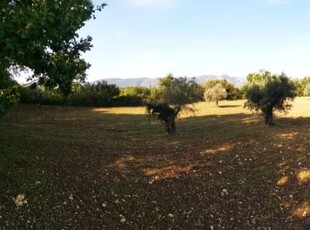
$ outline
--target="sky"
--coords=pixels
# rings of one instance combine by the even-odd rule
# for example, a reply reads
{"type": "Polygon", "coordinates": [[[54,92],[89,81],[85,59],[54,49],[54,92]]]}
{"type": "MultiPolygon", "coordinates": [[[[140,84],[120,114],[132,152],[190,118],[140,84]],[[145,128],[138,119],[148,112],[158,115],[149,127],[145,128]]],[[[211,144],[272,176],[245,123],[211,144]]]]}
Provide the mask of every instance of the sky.
{"type": "Polygon", "coordinates": [[[175,77],[184,76],[190,77],[204,75],[227,75],[244,78],[250,73],[265,69],[278,74],[283,72],[290,77],[302,78],[310,75],[310,0],[304,0],[101,0],[94,0],[94,4],[108,3],[108,6],[102,11],[96,13],[96,20],[90,20],[79,32],[80,36],[90,35],[93,39],[93,48],[82,56],[92,65],[87,72],[89,81],[93,81],[107,78],[126,78],[147,77],[151,78],[164,77],[171,72],[175,77]]]}

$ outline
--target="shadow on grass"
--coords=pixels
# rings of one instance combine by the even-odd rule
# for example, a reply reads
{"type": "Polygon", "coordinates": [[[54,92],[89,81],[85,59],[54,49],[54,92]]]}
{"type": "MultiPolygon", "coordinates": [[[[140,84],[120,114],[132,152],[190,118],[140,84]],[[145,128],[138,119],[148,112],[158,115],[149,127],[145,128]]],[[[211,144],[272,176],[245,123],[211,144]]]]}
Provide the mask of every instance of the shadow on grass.
{"type": "Polygon", "coordinates": [[[5,195],[1,199],[5,207],[0,209],[3,221],[8,227],[26,226],[27,222],[36,219],[55,228],[64,226],[86,228],[92,226],[106,226],[112,229],[121,228],[125,229],[146,228],[208,229],[211,225],[215,228],[245,228],[306,229],[309,225],[309,156],[310,144],[308,140],[310,118],[278,119],[279,126],[267,128],[256,116],[244,114],[196,117],[177,120],[177,136],[168,136],[159,122],[148,119],[147,115],[114,114],[82,108],[42,108],[39,112],[30,107],[19,107],[12,111],[10,115],[0,120],[0,142],[8,147],[0,149],[1,157],[0,166],[7,166],[1,171],[0,186],[5,195]],[[30,200],[24,209],[15,210],[11,197],[21,192],[25,193],[30,200]],[[31,164],[17,165],[9,162],[16,161],[13,150],[33,159],[31,164]],[[23,178],[12,183],[8,181],[10,177],[23,178]],[[30,174],[25,172],[40,172],[40,175],[30,174]],[[34,212],[36,209],[41,210],[41,216],[34,212]],[[54,210],[52,214],[43,210],[54,210]],[[40,185],[35,181],[45,182],[40,185]]]}
{"type": "Polygon", "coordinates": [[[241,105],[220,105],[217,107],[222,108],[230,108],[241,107],[241,105]]]}
{"type": "MultiPolygon", "coordinates": [[[[306,229],[309,225],[309,203],[310,197],[308,189],[310,180],[309,169],[309,155],[310,145],[306,143],[309,127],[310,118],[284,119],[277,119],[281,126],[266,127],[259,122],[256,116],[243,114],[235,115],[196,117],[179,120],[177,124],[178,128],[178,134],[172,137],[166,136],[160,136],[161,141],[152,137],[150,133],[151,142],[144,142],[149,148],[140,148],[128,155],[119,158],[109,166],[122,172],[134,172],[147,176],[149,185],[158,183],[158,187],[168,183],[182,194],[192,190],[193,197],[185,199],[191,199],[200,194],[202,203],[210,204],[209,208],[198,205],[199,210],[211,214],[215,212],[220,214],[216,217],[226,221],[226,226],[260,226],[285,227],[306,229]],[[283,127],[284,123],[291,124],[283,127]],[[201,187],[198,191],[196,186],[201,187]],[[286,224],[281,225],[279,221],[286,224]],[[182,186],[186,183],[186,188],[182,186]],[[207,193],[207,198],[203,195],[207,193]]],[[[137,141],[143,143],[145,137],[137,141]]]]}

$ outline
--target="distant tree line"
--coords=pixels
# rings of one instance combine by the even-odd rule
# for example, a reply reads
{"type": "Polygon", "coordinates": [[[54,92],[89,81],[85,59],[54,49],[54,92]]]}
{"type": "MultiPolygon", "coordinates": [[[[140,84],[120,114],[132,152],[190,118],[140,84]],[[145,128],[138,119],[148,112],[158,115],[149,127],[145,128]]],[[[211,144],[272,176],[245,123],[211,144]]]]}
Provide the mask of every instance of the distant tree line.
{"type": "MultiPolygon", "coordinates": [[[[58,87],[54,87],[54,88],[42,86],[35,84],[23,86],[20,86],[15,82],[20,99],[20,103],[27,104],[56,105],[88,106],[100,106],[104,107],[127,106],[142,106],[152,101],[162,101],[165,94],[162,93],[163,87],[166,83],[171,81],[174,78],[171,74],[166,77],[161,79],[158,87],[149,88],[140,86],[134,87],[128,87],[120,88],[114,84],[109,84],[105,80],[92,83],[86,82],[87,83],[73,82],[70,90],[71,94],[66,94],[58,87]]],[[[200,87],[200,92],[206,96],[201,98],[201,100],[205,99],[207,101],[214,101],[217,103],[221,100],[233,100],[242,98],[242,94],[240,90],[232,84],[225,80],[212,80],[200,85],[194,79],[190,80],[200,87]],[[214,87],[220,87],[225,94],[225,96],[219,95],[214,91],[214,87]],[[209,97],[205,95],[209,90],[209,97]]],[[[172,88],[177,86],[173,85],[172,88]]]]}
{"type": "MultiPolygon", "coordinates": [[[[252,73],[247,76],[247,83],[239,89],[232,84],[225,80],[210,80],[202,84],[196,83],[195,78],[189,79],[185,77],[174,78],[171,73],[160,80],[158,87],[149,88],[145,87],[130,87],[120,88],[114,84],[110,84],[106,81],[100,81],[92,83],[73,82],[70,89],[64,90],[60,87],[49,87],[45,85],[35,84],[31,84],[26,86],[18,85],[16,81],[12,80],[9,76],[1,78],[0,85],[6,92],[0,91],[1,96],[0,101],[5,107],[9,107],[18,101],[25,104],[52,105],[87,106],[100,107],[141,106],[146,106],[148,113],[156,117],[165,124],[166,130],[169,134],[175,133],[175,119],[181,111],[190,109],[190,104],[201,101],[213,101],[218,107],[221,100],[227,100],[246,99],[245,107],[251,110],[259,112],[263,115],[265,124],[269,126],[274,124],[274,111],[287,112],[291,107],[289,101],[294,99],[297,96],[305,96],[310,95],[310,77],[306,77],[302,79],[289,79],[285,74],[277,75],[265,70],[262,70],[257,73],[252,73]]],[[[0,115],[3,115],[6,111],[0,109],[0,115]]]]}
{"type": "MultiPolygon", "coordinates": [[[[155,100],[159,101],[161,96],[160,89],[161,86],[151,88],[138,86],[120,88],[113,84],[109,84],[105,81],[100,81],[92,83],[86,82],[87,83],[75,82],[71,84],[70,93],[64,93],[63,90],[58,87],[48,87],[36,84],[24,86],[17,85],[17,82],[9,78],[2,78],[0,81],[0,87],[12,89],[13,84],[15,87],[14,92],[17,91],[20,98],[20,103],[27,103],[49,105],[62,105],[85,106],[142,106],[151,101],[155,100]]],[[[203,99],[206,101],[213,101],[217,105],[222,100],[227,100],[246,99],[249,88],[249,83],[258,82],[257,79],[264,78],[264,74],[271,74],[267,71],[261,71],[258,73],[252,73],[248,75],[246,84],[239,88],[235,86],[231,83],[224,79],[210,80],[200,85],[203,90],[203,99]]],[[[304,78],[291,80],[295,87],[296,96],[310,96],[310,77],[306,77],[304,78]]],[[[173,75],[167,75],[171,77],[173,75]]]]}
{"type": "Polygon", "coordinates": [[[71,93],[67,95],[62,92],[60,88],[47,88],[43,86],[21,86],[17,88],[20,96],[20,103],[29,104],[52,105],[60,105],[83,106],[105,107],[126,106],[140,106],[144,105],[144,101],[150,96],[150,89],[143,87],[129,87],[120,89],[120,88],[113,84],[109,84],[105,81],[99,81],[94,83],[73,83],[72,86],[71,93]]]}
{"type": "MultiPolygon", "coordinates": [[[[10,89],[13,93],[6,92],[7,97],[11,99],[6,102],[9,103],[13,103],[19,99],[20,103],[27,103],[47,105],[62,105],[85,106],[107,106],[111,107],[116,106],[142,106],[151,101],[155,100],[159,101],[161,96],[160,92],[160,86],[151,88],[138,86],[120,88],[113,84],[109,84],[105,81],[100,81],[92,83],[86,82],[87,83],[75,82],[71,84],[70,93],[64,93],[60,87],[49,87],[35,84],[24,86],[18,85],[16,81],[9,77],[0,79],[0,85],[2,89],[10,89]]],[[[267,71],[263,70],[258,73],[252,73],[247,76],[247,81],[242,87],[238,88],[231,83],[224,79],[210,80],[200,85],[203,89],[203,100],[208,101],[213,101],[217,105],[222,100],[228,100],[247,99],[250,83],[257,82],[265,78],[271,80],[266,76],[272,74],[267,71]]],[[[291,79],[290,81],[294,86],[296,96],[310,96],[310,77],[305,77],[301,79],[291,79]]]]}

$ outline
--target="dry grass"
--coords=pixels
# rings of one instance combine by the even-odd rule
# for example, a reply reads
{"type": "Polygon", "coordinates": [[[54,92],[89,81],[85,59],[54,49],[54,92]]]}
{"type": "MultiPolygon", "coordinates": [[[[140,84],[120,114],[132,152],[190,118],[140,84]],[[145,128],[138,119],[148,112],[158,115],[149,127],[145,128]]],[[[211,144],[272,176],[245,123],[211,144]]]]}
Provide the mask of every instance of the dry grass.
{"type": "Polygon", "coordinates": [[[226,101],[220,102],[221,109],[212,104],[202,103],[197,104],[195,115],[183,113],[177,123],[177,135],[171,137],[164,134],[162,126],[155,120],[149,120],[144,113],[144,108],[98,108],[50,107],[20,106],[11,111],[9,115],[0,119],[0,229],[255,229],[310,229],[310,194],[309,190],[310,150],[309,134],[310,126],[310,98],[297,98],[290,114],[278,116],[276,120],[278,125],[270,128],[263,126],[260,118],[243,108],[243,101],[226,101]]]}

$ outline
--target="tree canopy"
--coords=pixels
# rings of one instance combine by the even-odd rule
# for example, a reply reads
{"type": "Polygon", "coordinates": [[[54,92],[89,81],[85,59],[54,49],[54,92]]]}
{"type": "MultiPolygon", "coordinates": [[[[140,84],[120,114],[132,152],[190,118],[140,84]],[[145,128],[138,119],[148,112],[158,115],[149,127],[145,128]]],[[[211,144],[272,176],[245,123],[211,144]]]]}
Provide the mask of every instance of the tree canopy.
{"type": "Polygon", "coordinates": [[[235,100],[241,97],[240,92],[240,90],[231,83],[229,82],[225,79],[215,79],[213,80],[209,80],[204,83],[203,86],[204,87],[206,91],[210,89],[215,87],[216,85],[221,84],[222,86],[225,90],[227,94],[226,100],[235,100]]]}
{"type": "MultiPolygon", "coordinates": [[[[86,69],[90,66],[85,60],[81,58],[81,53],[90,50],[92,38],[88,36],[85,38],[80,38],[76,31],[82,28],[87,20],[95,17],[95,12],[104,8],[106,4],[96,6],[89,0],[51,0],[47,1],[31,0],[9,0],[0,2],[0,77],[8,76],[12,76],[11,68],[20,69],[31,69],[32,75],[28,77],[32,82],[49,87],[59,87],[64,95],[68,95],[71,91],[72,82],[75,80],[82,81],[86,78],[86,69]]],[[[5,90],[2,88],[2,98],[5,90]]]]}
{"type": "Polygon", "coordinates": [[[245,106],[251,110],[261,111],[264,117],[265,124],[269,126],[273,124],[273,114],[275,110],[282,112],[287,112],[291,107],[288,101],[293,100],[296,96],[296,88],[293,82],[286,76],[284,74],[280,75],[274,75],[267,71],[261,71],[260,73],[250,74],[248,77],[249,85],[246,94],[247,102],[246,100],[245,106]]]}
{"type": "Polygon", "coordinates": [[[154,115],[165,124],[167,133],[174,134],[176,130],[175,123],[175,119],[178,114],[184,109],[189,109],[188,104],[194,103],[203,100],[203,88],[199,84],[195,82],[195,79],[187,79],[186,77],[174,78],[172,74],[169,74],[167,77],[160,79],[159,88],[156,92],[157,95],[153,97],[155,100],[148,104],[147,107],[148,113],[154,115]]]}
{"type": "Polygon", "coordinates": [[[216,106],[218,106],[218,102],[223,99],[227,98],[227,92],[225,88],[223,87],[221,83],[217,83],[216,85],[211,88],[209,88],[205,91],[204,96],[206,101],[214,101],[216,102],[216,106]]]}
{"type": "Polygon", "coordinates": [[[89,99],[90,99],[94,106],[95,105],[104,105],[104,102],[108,101],[113,99],[113,97],[118,96],[120,92],[119,88],[116,85],[112,84],[108,84],[108,82],[103,80],[104,81],[98,81],[94,83],[87,83],[84,85],[84,89],[85,89],[89,99]]]}

